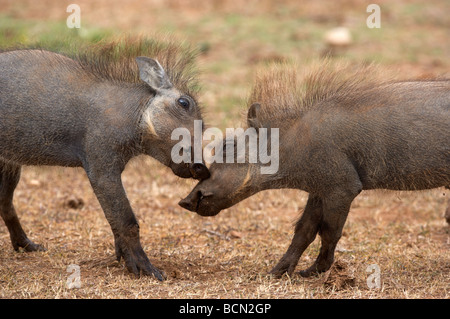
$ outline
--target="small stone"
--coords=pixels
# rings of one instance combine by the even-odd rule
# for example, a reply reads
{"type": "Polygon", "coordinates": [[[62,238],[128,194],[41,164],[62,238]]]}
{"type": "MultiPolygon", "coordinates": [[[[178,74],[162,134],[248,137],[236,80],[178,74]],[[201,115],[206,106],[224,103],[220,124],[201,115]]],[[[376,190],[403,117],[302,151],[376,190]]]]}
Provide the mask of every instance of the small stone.
{"type": "Polygon", "coordinates": [[[79,198],[72,198],[68,200],[67,201],[66,203],[69,208],[76,209],[80,209],[84,206],[84,202],[83,199],[79,198]]]}

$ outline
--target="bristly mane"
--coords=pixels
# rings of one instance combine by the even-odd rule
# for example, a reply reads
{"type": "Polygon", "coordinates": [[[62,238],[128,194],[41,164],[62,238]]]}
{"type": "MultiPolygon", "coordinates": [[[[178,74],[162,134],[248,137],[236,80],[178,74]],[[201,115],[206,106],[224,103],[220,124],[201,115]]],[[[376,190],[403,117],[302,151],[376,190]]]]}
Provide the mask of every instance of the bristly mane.
{"type": "MultiPolygon", "coordinates": [[[[139,77],[139,71],[135,58],[139,56],[145,56],[158,60],[166,72],[171,82],[176,88],[185,93],[190,95],[194,95],[198,92],[197,70],[194,66],[198,51],[183,42],[174,40],[176,39],[156,37],[152,39],[144,37],[134,37],[126,36],[113,40],[103,40],[93,44],[85,44],[76,47],[72,45],[67,46],[59,46],[55,49],[49,49],[45,43],[37,43],[30,45],[20,45],[13,47],[0,49],[0,52],[39,50],[55,52],[75,60],[83,70],[101,80],[106,80],[119,83],[142,83],[139,77]]],[[[63,60],[56,58],[55,63],[63,60]]]]}
{"type": "Polygon", "coordinates": [[[353,66],[341,63],[333,63],[327,59],[306,68],[290,64],[277,64],[269,67],[257,73],[256,79],[247,102],[248,107],[254,103],[258,103],[262,106],[257,118],[263,123],[270,123],[284,121],[301,117],[303,113],[323,101],[330,99],[342,100],[348,101],[356,98],[365,92],[371,91],[375,87],[392,82],[392,76],[381,75],[381,70],[374,65],[365,65],[353,66]]]}
{"type": "Polygon", "coordinates": [[[84,69],[93,74],[99,78],[117,82],[140,83],[139,72],[135,58],[138,56],[144,56],[156,59],[162,65],[174,86],[178,89],[189,94],[194,94],[198,89],[198,84],[196,80],[197,73],[195,67],[196,51],[187,45],[170,39],[166,40],[151,39],[140,37],[135,38],[127,37],[114,41],[104,41],[93,45],[89,45],[79,49],[74,54],[66,54],[80,63],[84,69]]]}

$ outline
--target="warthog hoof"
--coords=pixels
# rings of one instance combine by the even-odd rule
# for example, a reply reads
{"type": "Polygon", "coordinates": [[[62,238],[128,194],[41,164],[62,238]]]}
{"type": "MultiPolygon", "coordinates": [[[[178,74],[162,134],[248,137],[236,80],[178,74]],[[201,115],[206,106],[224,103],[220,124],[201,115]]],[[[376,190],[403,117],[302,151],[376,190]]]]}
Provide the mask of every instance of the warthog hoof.
{"type": "Polygon", "coordinates": [[[27,252],[41,251],[42,252],[46,251],[46,250],[42,245],[36,244],[29,239],[27,238],[16,241],[14,239],[13,242],[13,247],[15,251],[19,251],[19,248],[23,248],[24,251],[27,252]]]}

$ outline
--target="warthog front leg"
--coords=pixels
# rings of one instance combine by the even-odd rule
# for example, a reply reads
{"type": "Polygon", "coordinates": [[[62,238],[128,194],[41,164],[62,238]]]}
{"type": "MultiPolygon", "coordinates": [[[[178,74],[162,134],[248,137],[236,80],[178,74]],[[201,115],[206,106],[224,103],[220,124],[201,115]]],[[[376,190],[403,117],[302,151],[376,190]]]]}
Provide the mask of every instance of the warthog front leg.
{"type": "Polygon", "coordinates": [[[321,239],[321,246],[319,254],[313,265],[307,269],[299,272],[301,276],[306,277],[324,272],[330,268],[334,261],[334,254],[337,243],[341,237],[343,228],[347,218],[351,204],[354,198],[359,192],[354,193],[338,194],[330,196],[323,200],[323,213],[319,228],[319,232],[321,239]]]}
{"type": "Polygon", "coordinates": [[[129,271],[137,276],[144,275],[153,275],[159,280],[164,280],[164,276],[162,272],[152,265],[141,246],[139,238],[139,226],[125,193],[120,176],[122,170],[110,170],[107,174],[103,173],[99,174],[97,168],[87,170],[91,184],[114,234],[115,244],[115,250],[118,261],[123,258],[126,266],[129,271]]]}
{"type": "Polygon", "coordinates": [[[8,229],[13,247],[16,251],[22,248],[27,252],[36,251],[45,251],[45,249],[40,245],[33,243],[27,236],[22,228],[19,220],[13,205],[13,194],[20,178],[21,167],[14,165],[0,162],[0,214],[4,221],[8,229]]]}
{"type": "Polygon", "coordinates": [[[334,252],[337,244],[342,234],[342,230],[349,212],[351,203],[361,190],[360,183],[356,180],[349,189],[340,189],[335,191],[331,191],[323,198],[310,194],[303,214],[297,223],[293,239],[287,251],[276,266],[272,269],[271,273],[277,276],[281,276],[285,273],[292,276],[299,259],[304,251],[312,242],[315,238],[317,233],[320,233],[322,243],[319,255],[313,265],[299,274],[306,277],[326,271],[330,268],[334,260],[334,252]]]}
{"type": "Polygon", "coordinates": [[[302,215],[296,224],[294,236],[290,245],[287,251],[275,267],[269,272],[278,277],[286,273],[291,276],[299,260],[304,251],[314,240],[318,232],[320,223],[322,216],[322,200],[318,197],[310,194],[306,206],[302,215]]]}

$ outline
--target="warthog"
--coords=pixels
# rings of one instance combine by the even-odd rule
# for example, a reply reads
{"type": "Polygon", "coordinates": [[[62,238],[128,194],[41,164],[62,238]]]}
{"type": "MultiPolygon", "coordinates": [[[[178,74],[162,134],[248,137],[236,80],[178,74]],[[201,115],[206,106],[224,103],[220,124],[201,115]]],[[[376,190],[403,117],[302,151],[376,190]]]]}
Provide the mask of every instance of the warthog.
{"type": "Polygon", "coordinates": [[[73,167],[83,167],[114,234],[116,255],[119,261],[122,256],[128,270],[137,275],[153,275],[161,281],[164,274],[151,264],[140,244],[138,223],[122,186],[121,174],[130,159],[140,154],[150,155],[171,169],[177,175],[184,178],[207,178],[208,170],[200,163],[190,165],[174,163],[171,159],[171,150],[175,142],[170,139],[172,130],[181,126],[193,131],[194,120],[202,120],[201,111],[191,90],[194,57],[193,50],[186,50],[173,42],[160,42],[143,39],[128,39],[90,47],[71,57],[43,50],[24,49],[7,51],[0,54],[0,213],[10,233],[13,249],[18,250],[21,246],[26,252],[43,250],[42,246],[34,243],[27,237],[21,226],[12,203],[13,193],[19,181],[22,165],[51,165],[73,167]]]}
{"type": "Polygon", "coordinates": [[[330,70],[328,65],[306,77],[306,81],[300,83],[298,77],[292,69],[275,68],[259,76],[249,99],[247,121],[249,128],[279,128],[279,170],[273,174],[261,174],[261,163],[251,163],[247,160],[242,163],[212,163],[209,168],[211,177],[198,183],[189,195],[178,204],[203,216],[211,216],[262,190],[285,188],[300,189],[309,193],[308,201],[301,217],[296,224],[294,237],[287,251],[270,273],[279,276],[286,273],[292,274],[302,254],[319,233],[321,240],[320,253],[312,266],[300,272],[301,276],[308,276],[328,270],[334,261],[334,253],[353,200],[362,190],[380,189],[397,190],[420,190],[450,186],[450,80],[410,81],[382,81],[373,74],[378,69],[371,66],[348,72],[347,67],[330,70]]]}

